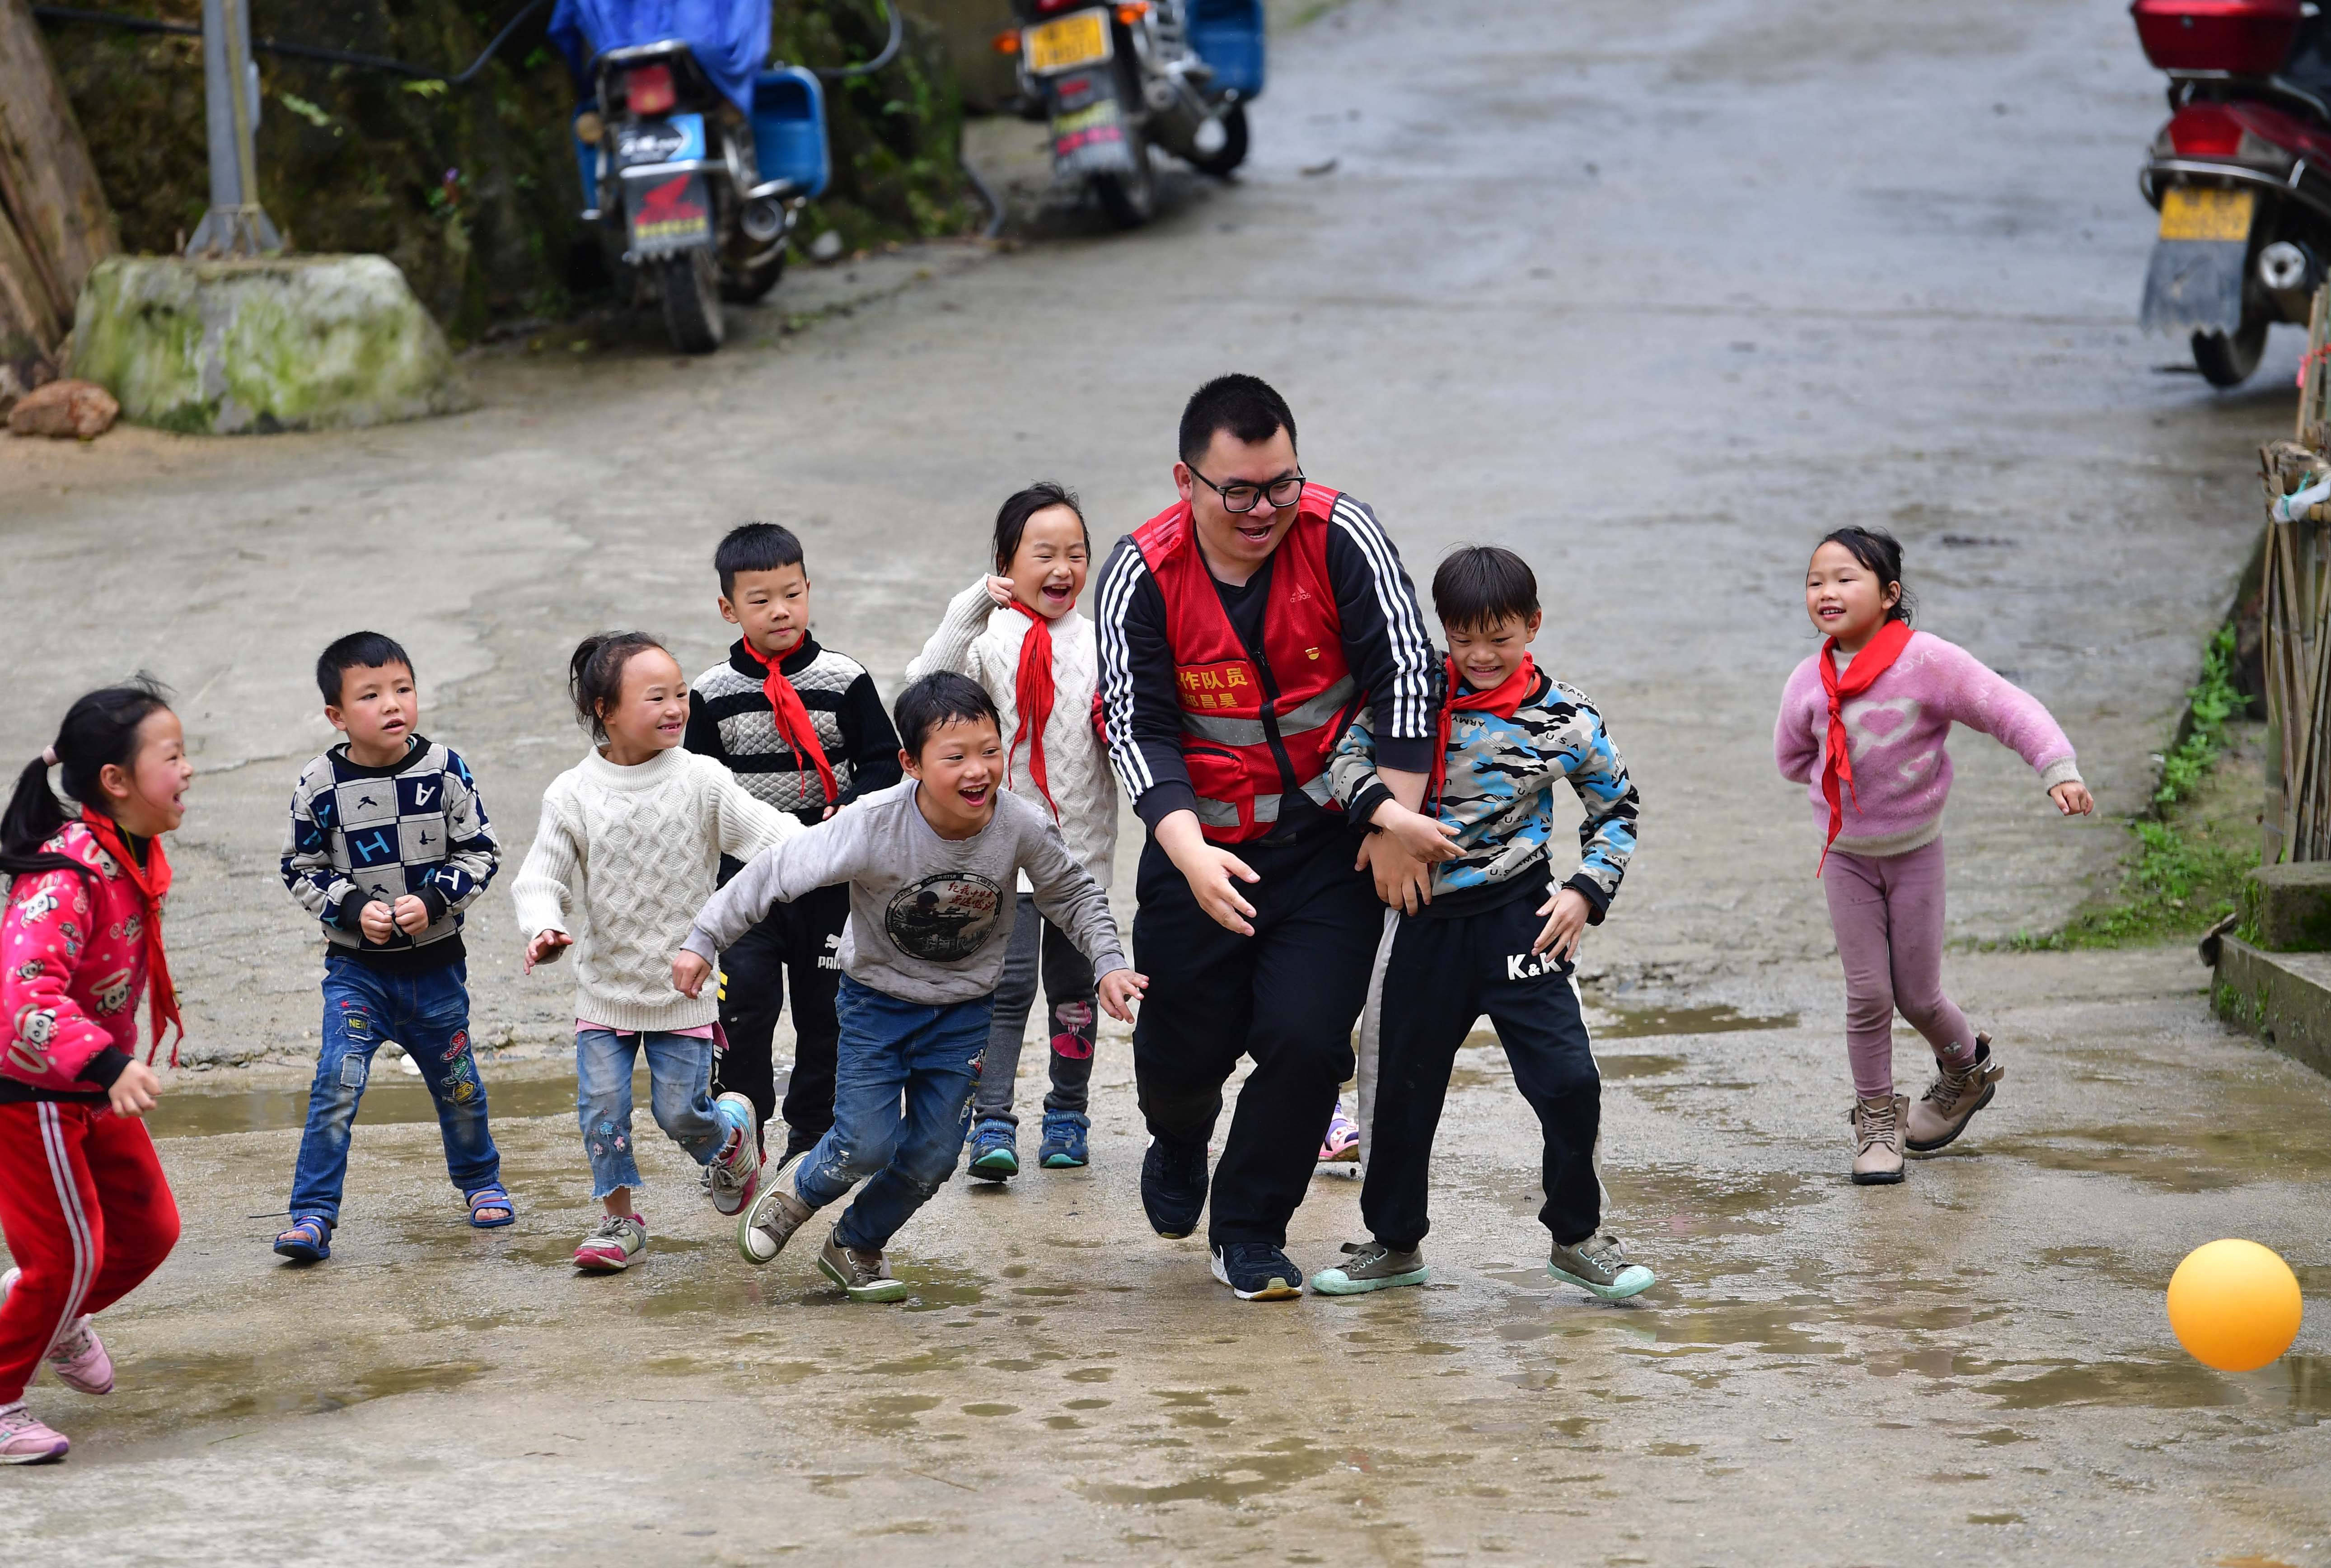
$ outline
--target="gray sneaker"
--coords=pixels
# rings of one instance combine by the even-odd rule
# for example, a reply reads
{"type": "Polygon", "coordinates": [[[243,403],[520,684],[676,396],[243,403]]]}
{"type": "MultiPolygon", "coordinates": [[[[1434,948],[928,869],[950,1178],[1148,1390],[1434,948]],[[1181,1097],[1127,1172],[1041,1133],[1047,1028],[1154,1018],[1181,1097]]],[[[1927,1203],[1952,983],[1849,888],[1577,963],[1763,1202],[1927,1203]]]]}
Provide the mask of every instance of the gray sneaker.
{"type": "Polygon", "coordinates": [[[1574,1247],[1554,1245],[1546,1272],[1553,1279],[1579,1287],[1605,1300],[1621,1300],[1637,1295],[1656,1282],[1656,1276],[1647,1267],[1628,1263],[1622,1242],[1605,1231],[1591,1237],[1574,1247]]]}
{"type": "Polygon", "coordinates": [[[911,1287],[891,1275],[884,1252],[845,1248],[831,1232],[817,1261],[821,1272],[843,1289],[851,1300],[893,1303],[909,1296],[911,1287]]]}
{"type": "Polygon", "coordinates": [[[574,1255],[575,1267],[585,1272],[609,1273],[625,1270],[647,1245],[647,1232],[640,1217],[607,1214],[586,1235],[574,1255]]]}
{"type": "Polygon", "coordinates": [[[1309,1281],[1314,1291],[1328,1295],[1355,1295],[1391,1288],[1422,1285],[1431,1278],[1419,1250],[1396,1250],[1373,1240],[1365,1243],[1347,1242],[1341,1247],[1346,1259],[1340,1265],[1321,1270],[1309,1281]]]}
{"type": "Polygon", "coordinates": [[[746,1262],[757,1266],[766,1265],[775,1258],[799,1227],[810,1219],[813,1212],[779,1180],[771,1179],[741,1214],[736,1234],[737,1251],[746,1262]]]}

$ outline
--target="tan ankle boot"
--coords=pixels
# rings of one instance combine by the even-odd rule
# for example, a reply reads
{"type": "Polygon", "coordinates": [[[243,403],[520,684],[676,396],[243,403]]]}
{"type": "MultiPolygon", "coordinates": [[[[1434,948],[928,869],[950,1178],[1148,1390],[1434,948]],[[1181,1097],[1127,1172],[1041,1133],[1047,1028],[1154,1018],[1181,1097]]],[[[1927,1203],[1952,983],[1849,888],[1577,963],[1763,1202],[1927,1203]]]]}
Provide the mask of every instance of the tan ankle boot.
{"type": "Polygon", "coordinates": [[[1852,1126],[1856,1151],[1851,1166],[1851,1180],[1856,1184],[1889,1184],[1904,1180],[1902,1123],[1908,1102],[1905,1097],[1897,1096],[1858,1101],[1848,1116],[1852,1126]]]}
{"type": "Polygon", "coordinates": [[[2003,1069],[1991,1050],[1988,1034],[1977,1034],[1975,1059],[1963,1069],[1943,1068],[1920,1101],[1908,1108],[1903,1142],[1909,1152],[1927,1154],[1947,1145],[1961,1134],[1974,1113],[1993,1102],[1998,1082],[2003,1076],[2003,1069]]]}

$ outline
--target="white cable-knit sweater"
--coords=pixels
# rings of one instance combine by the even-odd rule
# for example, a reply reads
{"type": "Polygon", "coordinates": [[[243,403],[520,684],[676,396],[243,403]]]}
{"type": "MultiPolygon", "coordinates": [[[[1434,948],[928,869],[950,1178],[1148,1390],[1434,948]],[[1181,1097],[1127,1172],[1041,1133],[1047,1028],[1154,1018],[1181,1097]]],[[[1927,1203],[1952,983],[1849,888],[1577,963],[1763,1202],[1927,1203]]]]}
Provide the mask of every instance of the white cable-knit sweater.
{"type": "Polygon", "coordinates": [[[528,939],[549,928],[575,936],[576,1016],[623,1031],[672,1031],[710,1024],[718,1016],[717,997],[709,985],[693,1001],[672,987],[670,969],[700,908],[716,891],[721,854],[748,860],[762,849],[803,830],[795,817],[756,800],[719,762],[674,747],[639,765],[618,766],[595,752],[550,783],[543,799],[539,828],[512,889],[520,930],[528,939]]]}
{"type": "MultiPolygon", "coordinates": [[[[1117,827],[1115,783],[1105,748],[1093,725],[1093,704],[1099,679],[1095,625],[1073,608],[1051,622],[1055,700],[1043,735],[1047,778],[1065,846],[1104,891],[1109,887],[1117,827]]],[[[984,687],[999,709],[1004,743],[1010,746],[1020,727],[1015,698],[1020,650],[1032,623],[1026,616],[987,597],[985,575],[951,601],[940,625],[906,670],[910,680],[941,670],[966,675],[984,687]]],[[[1010,789],[1042,810],[1047,805],[1027,767],[1028,746],[1013,750],[1010,789]]],[[[1019,891],[1031,890],[1023,873],[1019,891]]]]}

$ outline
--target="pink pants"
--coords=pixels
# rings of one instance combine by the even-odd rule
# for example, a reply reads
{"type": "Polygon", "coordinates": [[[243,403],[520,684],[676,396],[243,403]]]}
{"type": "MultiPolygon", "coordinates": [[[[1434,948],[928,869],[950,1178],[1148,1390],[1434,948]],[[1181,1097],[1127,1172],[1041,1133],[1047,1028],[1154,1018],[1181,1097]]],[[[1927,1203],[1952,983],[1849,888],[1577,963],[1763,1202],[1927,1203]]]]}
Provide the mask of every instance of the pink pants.
{"type": "Polygon", "coordinates": [[[1848,1048],[1857,1095],[1867,1100],[1893,1096],[1892,1021],[1896,1010],[1929,1042],[1940,1061],[1960,1067],[1974,1060],[1974,1035],[1962,1012],[1944,993],[1941,982],[1945,904],[1945,854],[1940,840],[1904,854],[1877,859],[1832,851],[1822,875],[1846,982],[1848,1048]]]}

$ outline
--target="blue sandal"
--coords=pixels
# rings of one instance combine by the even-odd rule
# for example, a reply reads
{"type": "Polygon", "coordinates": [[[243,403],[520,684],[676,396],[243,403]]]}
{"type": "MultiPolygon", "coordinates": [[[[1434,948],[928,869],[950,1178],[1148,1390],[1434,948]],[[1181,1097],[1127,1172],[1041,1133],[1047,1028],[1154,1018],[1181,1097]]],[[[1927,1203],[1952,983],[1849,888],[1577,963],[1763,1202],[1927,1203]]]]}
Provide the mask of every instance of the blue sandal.
{"type": "Polygon", "coordinates": [[[497,1182],[465,1194],[470,1212],[470,1223],[473,1228],[484,1230],[506,1227],[515,1222],[515,1205],[510,1194],[497,1182]],[[480,1210],[499,1210],[501,1217],[480,1219],[480,1210]]]}
{"type": "Polygon", "coordinates": [[[272,1249],[278,1254],[297,1262],[312,1263],[327,1259],[330,1254],[330,1225],[323,1217],[311,1215],[300,1217],[291,1227],[278,1235],[272,1249]]]}

